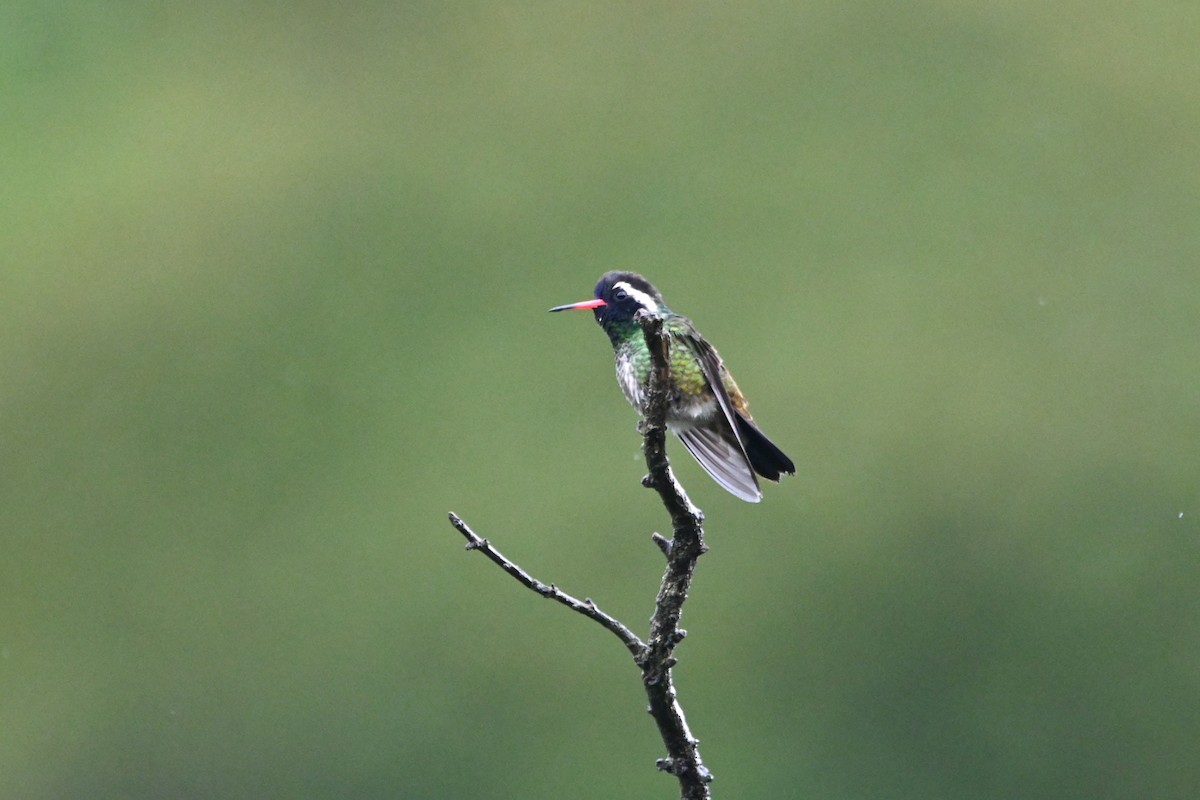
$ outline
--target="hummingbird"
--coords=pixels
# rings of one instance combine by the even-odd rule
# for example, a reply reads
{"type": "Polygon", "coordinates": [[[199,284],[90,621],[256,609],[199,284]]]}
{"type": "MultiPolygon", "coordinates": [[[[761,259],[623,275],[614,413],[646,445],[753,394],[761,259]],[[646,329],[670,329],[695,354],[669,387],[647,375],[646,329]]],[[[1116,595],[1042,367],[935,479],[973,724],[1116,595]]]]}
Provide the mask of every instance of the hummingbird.
{"type": "Polygon", "coordinates": [[[762,495],[755,475],[777,482],[783,474],[795,474],[794,464],[756,425],[748,410],[748,403],[717,352],[701,335],[689,319],[668,309],[659,291],[642,275],[624,270],[605,272],[595,287],[593,299],[551,308],[550,312],[590,309],[610,340],[614,350],[617,380],[627,400],[645,417],[651,358],[640,324],[633,319],[640,309],[663,317],[663,329],[669,336],[670,379],[666,424],[712,478],[728,492],[747,502],[760,502],[762,495]]]}

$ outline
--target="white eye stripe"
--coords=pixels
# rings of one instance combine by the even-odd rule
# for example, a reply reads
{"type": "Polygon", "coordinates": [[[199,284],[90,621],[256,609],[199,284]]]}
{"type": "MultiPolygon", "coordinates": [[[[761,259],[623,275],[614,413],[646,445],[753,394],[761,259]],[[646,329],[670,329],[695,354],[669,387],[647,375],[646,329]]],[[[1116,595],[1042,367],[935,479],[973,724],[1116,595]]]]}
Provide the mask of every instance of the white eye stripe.
{"type": "Polygon", "coordinates": [[[614,284],[614,289],[622,289],[635,299],[639,304],[649,312],[656,315],[659,313],[659,307],[653,297],[646,293],[633,287],[627,282],[622,281],[614,284]]]}

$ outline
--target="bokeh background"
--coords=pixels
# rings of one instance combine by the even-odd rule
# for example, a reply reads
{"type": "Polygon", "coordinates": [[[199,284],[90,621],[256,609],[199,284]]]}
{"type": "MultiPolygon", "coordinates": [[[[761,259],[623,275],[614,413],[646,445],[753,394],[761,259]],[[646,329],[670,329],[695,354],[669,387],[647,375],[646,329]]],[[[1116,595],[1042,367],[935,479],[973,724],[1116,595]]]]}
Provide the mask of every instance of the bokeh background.
{"type": "Polygon", "coordinates": [[[677,684],[721,796],[745,798],[1194,798],[1200,786],[1200,157],[1200,5],[1170,2],[472,3],[12,3],[0,10],[3,162],[0,333],[0,798],[671,798],[677,787],[652,767],[662,751],[631,662],[609,633],[524,590],[463,544],[445,517],[453,509],[522,565],[644,630],[663,564],[648,535],[667,523],[655,497],[644,489],[635,418],[614,383],[608,343],[587,314],[548,316],[548,306],[587,298],[604,269],[640,269],[722,350],[766,431],[792,454],[800,472],[752,507],[725,494],[682,455],[676,469],[707,517],[710,546],[687,609],[677,684]]]}

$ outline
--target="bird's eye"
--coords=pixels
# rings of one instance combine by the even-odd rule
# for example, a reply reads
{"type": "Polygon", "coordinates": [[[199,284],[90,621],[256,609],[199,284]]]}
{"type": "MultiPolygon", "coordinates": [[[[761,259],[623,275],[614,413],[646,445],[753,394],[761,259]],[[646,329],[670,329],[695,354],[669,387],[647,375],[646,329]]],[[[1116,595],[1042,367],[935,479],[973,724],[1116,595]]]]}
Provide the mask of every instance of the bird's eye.
{"type": "Polygon", "coordinates": [[[623,289],[617,289],[613,296],[616,301],[625,301],[628,297],[628,293],[623,289]]]}

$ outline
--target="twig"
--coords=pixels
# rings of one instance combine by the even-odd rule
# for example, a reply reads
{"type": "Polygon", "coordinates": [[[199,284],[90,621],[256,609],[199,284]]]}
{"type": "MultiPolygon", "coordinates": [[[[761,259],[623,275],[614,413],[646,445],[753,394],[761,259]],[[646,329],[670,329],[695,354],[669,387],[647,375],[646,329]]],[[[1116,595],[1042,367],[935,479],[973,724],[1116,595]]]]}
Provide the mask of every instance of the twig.
{"type": "Polygon", "coordinates": [[[562,591],[552,584],[545,584],[535,579],[519,566],[504,556],[485,539],[476,535],[456,513],[449,512],[450,523],[468,540],[466,550],[479,550],[519,582],[544,597],[552,599],[595,621],[616,635],[636,659],[643,658],[648,647],[630,629],[618,620],[599,609],[590,598],[580,600],[562,591]]]}

